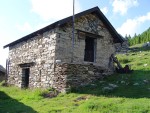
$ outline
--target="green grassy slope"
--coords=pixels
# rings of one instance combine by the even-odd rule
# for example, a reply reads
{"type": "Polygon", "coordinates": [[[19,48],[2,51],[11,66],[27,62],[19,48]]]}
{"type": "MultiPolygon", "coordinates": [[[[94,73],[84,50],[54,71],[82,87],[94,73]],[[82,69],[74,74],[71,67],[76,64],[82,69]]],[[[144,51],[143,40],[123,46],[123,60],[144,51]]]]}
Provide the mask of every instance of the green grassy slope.
{"type": "Polygon", "coordinates": [[[52,98],[44,98],[41,96],[44,91],[37,89],[33,90],[27,89],[28,90],[23,90],[13,87],[4,87],[0,86],[0,113],[150,113],[150,56],[150,49],[140,48],[140,47],[135,50],[131,52],[126,55],[118,55],[118,58],[122,65],[129,64],[133,70],[134,70],[132,74],[115,74],[100,81],[98,81],[84,87],[81,87],[77,89],[73,89],[71,93],[67,94],[59,94],[58,97],[52,98]]]}

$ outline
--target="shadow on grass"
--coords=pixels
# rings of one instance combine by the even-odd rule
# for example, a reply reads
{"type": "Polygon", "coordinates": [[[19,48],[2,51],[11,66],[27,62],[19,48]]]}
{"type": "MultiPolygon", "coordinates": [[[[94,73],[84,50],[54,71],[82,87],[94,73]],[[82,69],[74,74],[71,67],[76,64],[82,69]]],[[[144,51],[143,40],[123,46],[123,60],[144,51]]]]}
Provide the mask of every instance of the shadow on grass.
{"type": "Polygon", "coordinates": [[[77,88],[73,88],[72,91],[74,93],[85,94],[89,94],[97,96],[117,97],[134,98],[138,99],[139,98],[150,98],[150,75],[149,77],[150,71],[142,71],[138,70],[136,71],[135,71],[131,74],[115,74],[106,78],[105,79],[101,81],[97,81],[93,83],[86,86],[84,86],[77,88]],[[115,87],[117,88],[112,88],[112,84],[117,86],[115,87]]]}
{"type": "Polygon", "coordinates": [[[1,91],[0,92],[0,113],[38,113],[30,107],[23,104],[24,103],[19,102],[16,100],[10,97],[5,93],[1,91]]]}

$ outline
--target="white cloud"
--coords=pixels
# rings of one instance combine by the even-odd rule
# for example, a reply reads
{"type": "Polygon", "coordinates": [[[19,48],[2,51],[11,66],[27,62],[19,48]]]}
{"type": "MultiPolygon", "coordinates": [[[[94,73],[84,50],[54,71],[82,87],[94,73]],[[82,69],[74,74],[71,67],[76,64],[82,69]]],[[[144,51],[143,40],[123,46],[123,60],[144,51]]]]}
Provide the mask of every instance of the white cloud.
{"type": "Polygon", "coordinates": [[[32,29],[31,25],[27,22],[26,22],[22,25],[17,24],[16,27],[16,28],[22,32],[28,32],[32,30],[32,29]]]}
{"type": "Polygon", "coordinates": [[[138,19],[140,22],[144,22],[148,20],[150,20],[150,12],[148,12],[147,15],[139,17],[138,19]]]}
{"type": "Polygon", "coordinates": [[[9,41],[5,41],[8,40],[7,35],[6,37],[7,34],[5,35],[4,36],[2,32],[1,36],[4,37],[3,40],[0,41],[0,57],[1,55],[0,60],[0,65],[3,65],[5,68],[6,62],[7,57],[8,59],[8,51],[9,49],[8,48],[4,49],[3,48],[4,44],[7,44],[8,42],[9,41]],[[5,40],[4,40],[4,39],[5,39],[5,40]]]}
{"type": "Polygon", "coordinates": [[[2,47],[9,43],[15,40],[17,39],[15,38],[22,36],[22,34],[26,34],[27,32],[31,32],[32,28],[30,24],[27,22],[26,21],[23,25],[19,25],[19,24],[12,27],[11,30],[10,32],[9,30],[10,33],[6,33],[9,32],[6,30],[1,29],[0,32],[1,30],[1,37],[3,37],[3,40],[0,41],[0,55],[1,55],[0,59],[1,57],[0,61],[0,65],[3,65],[5,68],[6,62],[7,57],[8,59],[8,54],[9,48],[2,49],[4,48],[2,47]],[[19,30],[18,32],[16,31],[19,30]]]}
{"type": "Polygon", "coordinates": [[[150,21],[150,13],[149,11],[146,15],[138,17],[134,19],[129,19],[124,23],[123,23],[121,27],[117,28],[117,30],[121,35],[125,36],[126,34],[130,34],[132,37],[136,32],[137,34],[138,29],[139,30],[141,25],[147,21],[150,21]]]}
{"type": "Polygon", "coordinates": [[[2,38],[6,40],[1,40],[0,43],[0,55],[1,55],[0,59],[1,57],[0,61],[0,65],[3,65],[5,68],[6,62],[6,60],[8,57],[9,48],[8,47],[4,49],[3,50],[3,46],[4,46],[9,43],[12,42],[18,38],[23,37],[21,36],[26,35],[35,30],[37,30],[41,28],[42,27],[46,27],[44,26],[48,25],[48,23],[40,24],[37,25],[35,26],[30,27],[32,26],[27,22],[23,23],[25,24],[20,25],[18,24],[13,27],[15,27],[14,29],[16,30],[13,30],[17,32],[16,33],[14,32],[12,33],[11,31],[11,34],[7,33],[7,31],[3,30],[5,31],[0,30],[2,31],[1,33],[1,37],[4,37],[2,38]],[[17,31],[18,30],[20,31],[17,31]]]}
{"type": "Polygon", "coordinates": [[[35,26],[35,30],[38,30],[47,26],[53,23],[51,22],[53,21],[47,21],[49,22],[45,22],[39,23],[39,24],[35,26]]]}
{"type": "MultiPolygon", "coordinates": [[[[42,19],[46,21],[51,20],[56,20],[61,19],[68,16],[72,15],[73,9],[73,0],[31,0],[32,6],[32,10],[33,12],[38,14],[42,19]]],[[[76,0],[75,3],[75,13],[78,13],[81,9],[80,5],[78,0],[76,0]]]]}
{"type": "Polygon", "coordinates": [[[1,46],[0,51],[1,54],[0,65],[2,65],[4,68],[6,64],[6,60],[8,57],[8,53],[9,49],[7,48],[8,49],[3,49],[1,46]]]}
{"type": "Polygon", "coordinates": [[[125,36],[126,34],[130,34],[132,36],[135,34],[137,29],[139,28],[140,24],[138,20],[134,19],[129,19],[124,23],[123,24],[120,28],[117,28],[117,30],[121,35],[125,36]]]}
{"type": "Polygon", "coordinates": [[[101,7],[101,11],[106,15],[108,12],[108,8],[107,7],[103,7],[102,9],[101,7]]]}
{"type": "Polygon", "coordinates": [[[112,4],[113,8],[113,12],[116,13],[120,13],[122,15],[126,14],[129,8],[134,7],[139,5],[138,0],[114,0],[112,4]]]}

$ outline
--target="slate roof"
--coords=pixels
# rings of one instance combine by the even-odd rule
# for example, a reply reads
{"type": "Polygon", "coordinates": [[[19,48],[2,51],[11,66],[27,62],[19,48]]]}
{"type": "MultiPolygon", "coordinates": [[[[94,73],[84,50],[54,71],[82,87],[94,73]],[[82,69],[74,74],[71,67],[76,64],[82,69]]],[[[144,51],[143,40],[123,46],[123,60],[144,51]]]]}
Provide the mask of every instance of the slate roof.
{"type": "MultiPolygon", "coordinates": [[[[75,18],[78,18],[84,15],[89,14],[96,14],[102,21],[106,26],[108,30],[109,30],[115,41],[116,42],[122,43],[124,40],[122,38],[117,32],[108,20],[100,10],[98,7],[93,7],[95,8],[92,8],[82,12],[75,15],[75,18]]],[[[53,29],[58,26],[62,26],[68,22],[71,22],[72,20],[72,16],[71,16],[69,17],[68,17],[53,23],[45,27],[34,32],[19,39],[4,46],[4,48],[13,46],[19,43],[27,40],[35,36],[37,36],[37,34],[41,34],[49,30],[53,29]]]]}

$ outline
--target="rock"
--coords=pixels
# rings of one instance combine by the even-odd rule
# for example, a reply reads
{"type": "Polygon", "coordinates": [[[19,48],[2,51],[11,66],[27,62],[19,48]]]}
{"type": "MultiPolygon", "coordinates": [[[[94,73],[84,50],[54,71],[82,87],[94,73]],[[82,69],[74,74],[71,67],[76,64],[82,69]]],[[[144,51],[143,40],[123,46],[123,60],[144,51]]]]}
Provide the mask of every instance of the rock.
{"type": "Polygon", "coordinates": [[[89,74],[94,75],[94,72],[92,71],[88,71],[89,74]]]}
{"type": "Polygon", "coordinates": [[[109,84],[109,86],[113,88],[117,88],[118,86],[114,84],[109,84]]]}
{"type": "Polygon", "coordinates": [[[102,91],[105,92],[109,92],[113,90],[113,88],[111,87],[103,87],[102,91]]]}
{"type": "Polygon", "coordinates": [[[99,81],[99,83],[105,83],[105,81],[99,81]]]}
{"type": "Polygon", "coordinates": [[[150,46],[150,42],[147,42],[143,44],[142,47],[149,47],[150,46]]]}
{"type": "Polygon", "coordinates": [[[50,92],[42,94],[43,97],[47,98],[51,98],[55,97],[60,93],[57,91],[50,91],[50,92]]]}
{"type": "Polygon", "coordinates": [[[83,100],[87,100],[91,97],[89,96],[83,96],[79,97],[73,101],[78,102],[83,100]]]}
{"type": "Polygon", "coordinates": [[[91,84],[91,86],[96,86],[96,84],[91,84]]]}
{"type": "Polygon", "coordinates": [[[121,84],[125,84],[125,81],[121,81],[121,84]]]}
{"type": "Polygon", "coordinates": [[[137,86],[139,85],[139,83],[135,83],[132,85],[137,86]]]}
{"type": "Polygon", "coordinates": [[[146,65],[148,64],[144,64],[144,67],[148,66],[146,65]]]}
{"type": "Polygon", "coordinates": [[[144,83],[149,83],[149,81],[147,80],[143,80],[144,83]]]}
{"type": "Polygon", "coordinates": [[[129,85],[130,83],[129,82],[124,85],[129,85]]]}

